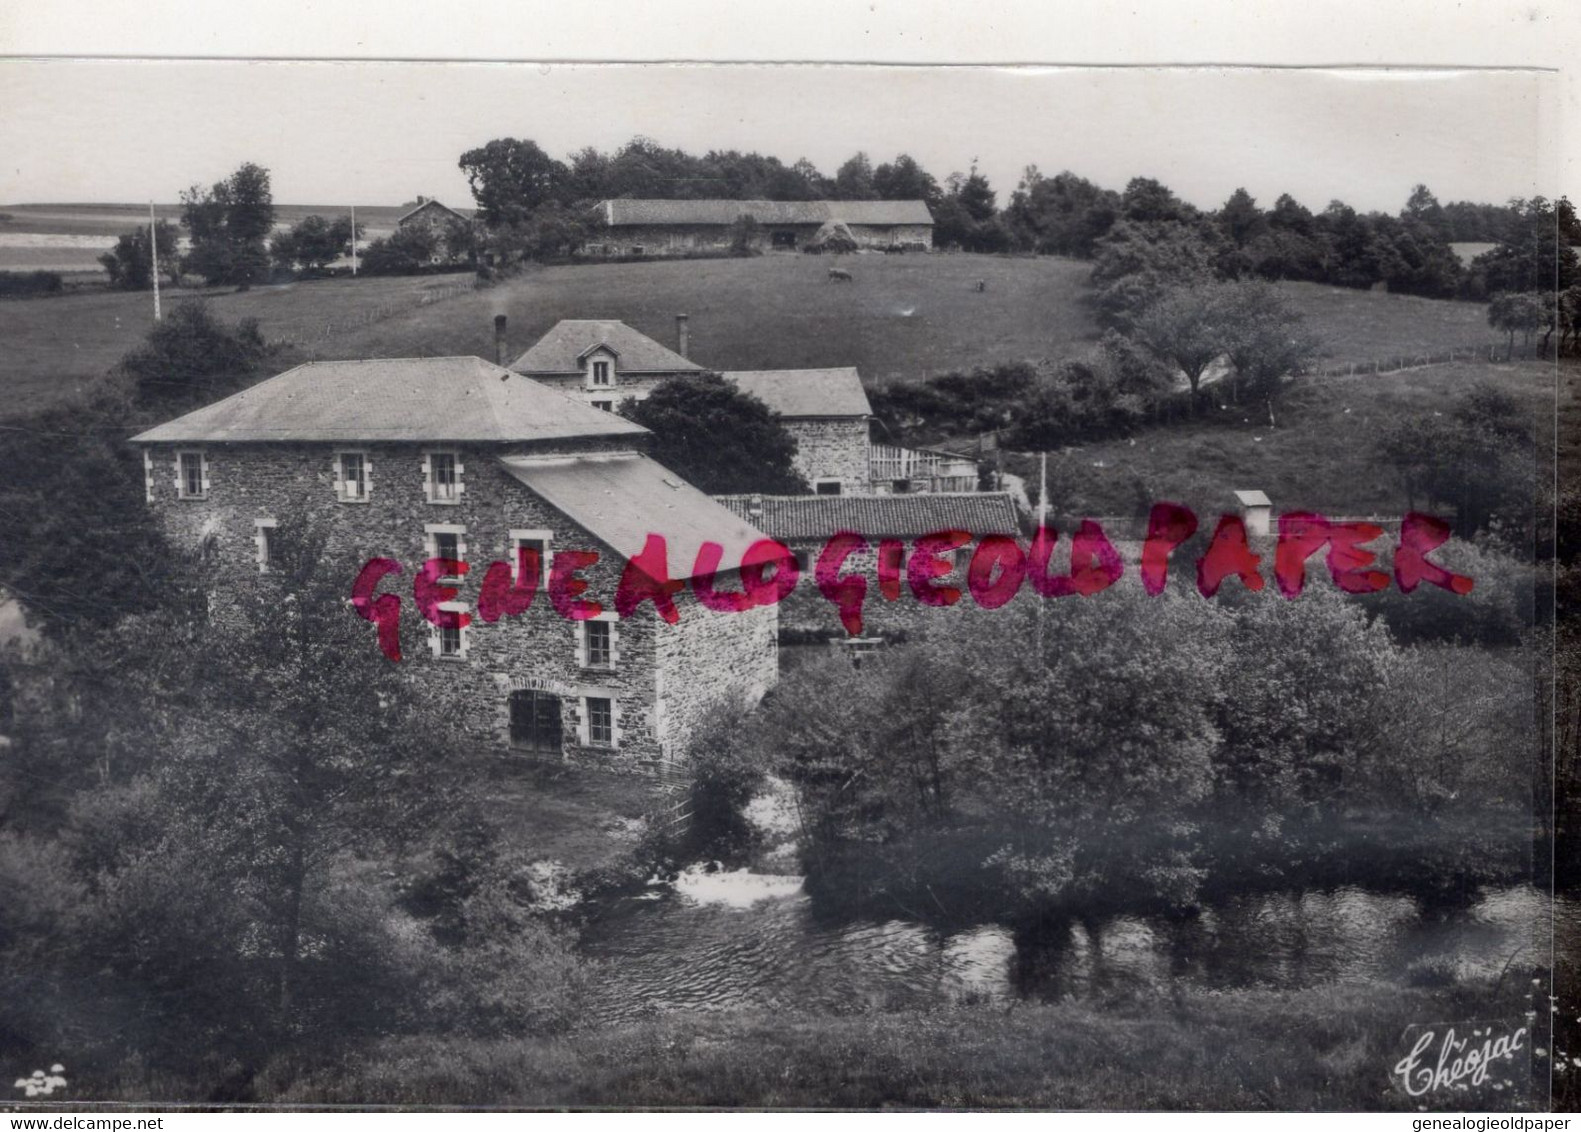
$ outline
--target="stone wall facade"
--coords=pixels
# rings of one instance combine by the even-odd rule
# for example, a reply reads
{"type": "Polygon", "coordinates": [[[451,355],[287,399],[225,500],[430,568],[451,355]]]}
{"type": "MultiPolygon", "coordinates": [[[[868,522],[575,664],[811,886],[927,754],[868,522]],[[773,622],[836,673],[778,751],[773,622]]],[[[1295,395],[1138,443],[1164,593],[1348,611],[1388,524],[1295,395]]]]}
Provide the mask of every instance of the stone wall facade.
{"type": "Polygon", "coordinates": [[[690,373],[670,374],[662,373],[633,375],[616,371],[614,384],[610,386],[592,386],[583,375],[548,375],[534,374],[531,379],[587,404],[602,407],[602,403],[609,403],[612,409],[617,409],[621,401],[627,398],[646,399],[663,381],[694,376],[690,373]]]}
{"type": "Polygon", "coordinates": [[[786,418],[781,422],[797,443],[798,449],[793,464],[815,491],[820,480],[838,480],[841,494],[866,494],[869,490],[869,424],[865,418],[786,418]]]}
{"type": "MultiPolygon", "coordinates": [[[[496,456],[631,448],[629,443],[583,441],[513,446],[346,444],[149,446],[144,453],[149,501],[178,547],[205,545],[220,597],[227,582],[260,575],[258,523],[303,518],[329,528],[332,552],[344,552],[358,563],[374,557],[396,558],[404,569],[379,587],[402,598],[404,657],[415,687],[451,706],[455,726],[483,749],[511,752],[510,694],[525,690],[559,698],[563,755],[568,761],[618,769],[649,768],[684,752],[689,728],[711,703],[730,697],[753,701],[775,682],[776,609],[730,615],[714,614],[698,605],[688,590],[677,596],[681,622],[671,627],[646,603],[630,619],[613,621],[613,600],[624,564],[615,552],[510,476],[496,461],[496,456]],[[601,602],[611,623],[612,664],[589,665],[582,624],[559,617],[542,588],[527,613],[488,624],[475,616],[478,588],[489,562],[513,560],[511,531],[549,532],[549,550],[596,550],[601,560],[580,573],[590,584],[582,598],[601,602]],[[462,632],[462,656],[439,657],[436,638],[412,601],[412,579],[433,551],[429,526],[454,527],[467,571],[454,602],[475,617],[462,632]],[[455,503],[428,502],[422,460],[427,449],[457,453],[462,489],[455,503]],[[334,454],[345,449],[366,454],[369,488],[366,502],[340,502],[335,485],[334,454]],[[205,463],[205,498],[179,498],[176,465],[179,451],[201,452],[205,463]],[[595,742],[589,732],[588,700],[611,700],[612,743],[595,742]]],[[[368,625],[367,648],[377,649],[375,629],[368,625]]]]}

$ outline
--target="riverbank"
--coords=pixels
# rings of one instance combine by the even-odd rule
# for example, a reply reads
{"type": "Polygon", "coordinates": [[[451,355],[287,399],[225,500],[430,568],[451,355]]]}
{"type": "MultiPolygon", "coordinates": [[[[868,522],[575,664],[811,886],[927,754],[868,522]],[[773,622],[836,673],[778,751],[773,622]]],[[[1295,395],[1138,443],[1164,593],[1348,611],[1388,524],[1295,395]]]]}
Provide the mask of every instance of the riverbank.
{"type": "MultiPolygon", "coordinates": [[[[766,1010],[681,1014],[551,1038],[503,1041],[416,1039],[385,1042],[333,1064],[272,1065],[259,1075],[256,1100],[286,1104],[562,1106],[676,1106],[1129,1109],[1417,1109],[1421,1103],[1391,1087],[1390,1069],[1404,1054],[1405,1027],[1443,1019],[1505,1018],[1518,1026],[1532,1007],[1530,977],[1434,990],[1368,982],[1289,992],[1254,990],[1155,997],[1139,994],[1090,1005],[963,1005],[936,1010],[828,1016],[766,1010]]],[[[1521,1059],[1491,1078],[1485,1092],[1445,1098],[1454,1108],[1530,1109],[1547,1092],[1548,1064],[1521,1059]]],[[[125,1094],[147,1097],[146,1089],[127,1085],[125,1094]]]]}

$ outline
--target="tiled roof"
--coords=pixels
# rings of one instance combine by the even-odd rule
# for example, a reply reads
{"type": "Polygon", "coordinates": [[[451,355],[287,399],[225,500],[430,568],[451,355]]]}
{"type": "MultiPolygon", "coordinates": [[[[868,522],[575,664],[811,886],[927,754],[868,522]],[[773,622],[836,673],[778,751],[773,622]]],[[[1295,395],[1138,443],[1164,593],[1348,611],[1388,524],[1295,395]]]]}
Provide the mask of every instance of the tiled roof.
{"type": "Polygon", "coordinates": [[[644,434],[646,429],[476,357],[322,361],[303,364],[222,400],[140,434],[133,442],[392,441],[468,441],[501,442],[644,434]]]}
{"type": "MultiPolygon", "coordinates": [[[[840,531],[855,531],[870,539],[885,537],[910,538],[947,529],[963,529],[977,536],[996,533],[1015,534],[1019,529],[1017,510],[1010,493],[928,493],[881,495],[843,495],[761,496],[762,517],[751,520],[771,537],[786,543],[822,542],[840,531]]],[[[754,496],[715,496],[719,503],[745,520],[750,517],[754,496]]]]}
{"type": "Polygon", "coordinates": [[[860,225],[932,225],[934,221],[924,201],[808,201],[611,199],[601,203],[605,221],[610,226],[681,224],[729,225],[742,215],[748,215],[762,224],[787,224],[818,225],[831,220],[860,225]]]}
{"type": "Polygon", "coordinates": [[[590,349],[603,345],[616,354],[616,371],[622,373],[702,372],[703,368],[618,320],[561,320],[510,366],[513,371],[528,374],[570,374],[583,372],[582,359],[590,349]]]}
{"type": "Polygon", "coordinates": [[[728,371],[721,375],[744,391],[757,397],[783,417],[870,416],[872,412],[856,367],[822,369],[728,371]]]}
{"type": "Polygon", "coordinates": [[[671,578],[690,578],[701,543],[711,540],[723,546],[721,570],[738,567],[744,550],[765,536],[740,516],[647,457],[633,453],[556,457],[504,457],[499,461],[511,475],[628,560],[642,550],[650,533],[664,536],[671,578]]]}
{"type": "Polygon", "coordinates": [[[465,222],[468,218],[454,209],[436,200],[430,199],[419,204],[397,218],[396,222],[398,226],[425,209],[438,208],[449,214],[456,219],[465,222]]]}

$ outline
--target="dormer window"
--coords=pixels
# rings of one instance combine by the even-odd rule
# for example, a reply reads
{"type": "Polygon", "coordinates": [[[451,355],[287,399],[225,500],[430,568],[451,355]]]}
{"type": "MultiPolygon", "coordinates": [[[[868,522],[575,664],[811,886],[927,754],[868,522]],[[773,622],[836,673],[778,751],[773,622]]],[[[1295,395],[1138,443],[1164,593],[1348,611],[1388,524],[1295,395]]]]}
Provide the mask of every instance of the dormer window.
{"type": "Polygon", "coordinates": [[[607,360],[595,360],[592,364],[592,384],[599,386],[609,386],[613,384],[612,369],[611,363],[607,360]]]}

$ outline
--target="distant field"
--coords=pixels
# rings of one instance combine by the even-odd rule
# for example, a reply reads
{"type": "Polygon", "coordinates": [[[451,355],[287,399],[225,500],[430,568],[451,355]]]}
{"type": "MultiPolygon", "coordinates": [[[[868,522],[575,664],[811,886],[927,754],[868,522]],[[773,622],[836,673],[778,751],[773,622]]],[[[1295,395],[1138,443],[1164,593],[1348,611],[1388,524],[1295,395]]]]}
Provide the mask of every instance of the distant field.
{"type": "MultiPolygon", "coordinates": [[[[1525,362],[1512,365],[1463,363],[1377,376],[1312,378],[1292,384],[1276,405],[1277,427],[1270,427],[1264,407],[1208,413],[1198,423],[1180,422],[1141,430],[1132,438],[1073,447],[1048,455],[1050,497],[1069,513],[1102,516],[1130,515],[1157,499],[1180,501],[1207,515],[1233,505],[1232,489],[1256,489],[1266,492],[1278,510],[1308,508],[1334,515],[1393,514],[1405,504],[1398,482],[1376,459],[1376,444],[1386,428],[1398,421],[1430,416],[1458,394],[1484,381],[1514,393],[1531,411],[1539,445],[1551,450],[1557,374],[1552,363],[1525,362]]],[[[1007,468],[1036,482],[1037,464],[1031,457],[1010,457],[1007,468]]],[[[1573,375],[1565,388],[1566,400],[1574,400],[1573,375]]]]}
{"type": "Polygon", "coordinates": [[[1081,301],[1088,265],[1066,260],[934,255],[841,257],[837,262],[855,275],[852,284],[830,283],[827,273],[835,259],[780,253],[756,258],[550,267],[497,287],[341,338],[331,348],[341,357],[492,353],[492,316],[508,314],[511,351],[518,354],[561,318],[615,318],[673,348],[676,312],[690,315],[691,355],[700,362],[725,369],[782,368],[855,365],[869,381],[903,380],[1010,359],[1069,356],[1097,335],[1095,326],[1081,301]],[[980,278],[987,289],[972,289],[980,278]]]}
{"type": "MultiPolygon", "coordinates": [[[[0,301],[0,416],[27,413],[73,393],[108,370],[143,339],[152,323],[152,292],[92,291],[53,298],[0,301]]],[[[250,317],[259,319],[267,339],[301,343],[320,336],[329,320],[344,322],[369,317],[389,307],[415,307],[428,292],[468,280],[469,276],[435,276],[313,281],[278,287],[260,287],[244,293],[229,291],[167,290],[163,297],[166,304],[202,296],[221,318],[235,322],[250,317]]],[[[282,368],[306,354],[296,350],[282,359],[282,368]]]]}
{"type": "MultiPolygon", "coordinates": [[[[102,271],[96,257],[113,246],[119,234],[148,223],[148,204],[25,204],[0,206],[0,270],[102,271]],[[53,254],[41,254],[45,247],[53,254]]],[[[388,206],[358,207],[358,220],[369,240],[389,233],[405,208],[388,206]]],[[[350,210],[347,205],[276,205],[276,228],[289,228],[311,213],[333,218],[350,210]]],[[[181,211],[180,204],[155,204],[155,217],[178,224],[181,211]]]]}
{"type": "MultiPolygon", "coordinates": [[[[615,317],[673,347],[675,313],[690,314],[692,357],[721,369],[856,365],[870,382],[902,381],[1009,360],[1069,357],[1090,347],[1098,331],[1083,302],[1088,265],[1070,260],[937,255],[843,257],[854,283],[829,283],[827,257],[772,255],[744,260],[663,261],[540,268],[500,286],[420,307],[426,295],[467,282],[468,275],[321,280],[239,293],[213,291],[208,300],[222,318],[258,317],[266,337],[296,344],[281,364],[311,356],[335,358],[461,354],[493,357],[492,320],[497,312],[509,315],[509,344],[514,357],[560,318],[615,317]]],[[[94,291],[52,299],[0,302],[2,414],[25,412],[107,370],[143,337],[151,320],[151,295],[94,291]]],[[[1330,364],[1391,359],[1497,341],[1480,306],[1290,283],[1287,289],[1327,345],[1330,364]]],[[[200,292],[166,293],[167,302],[200,292]]]]}

